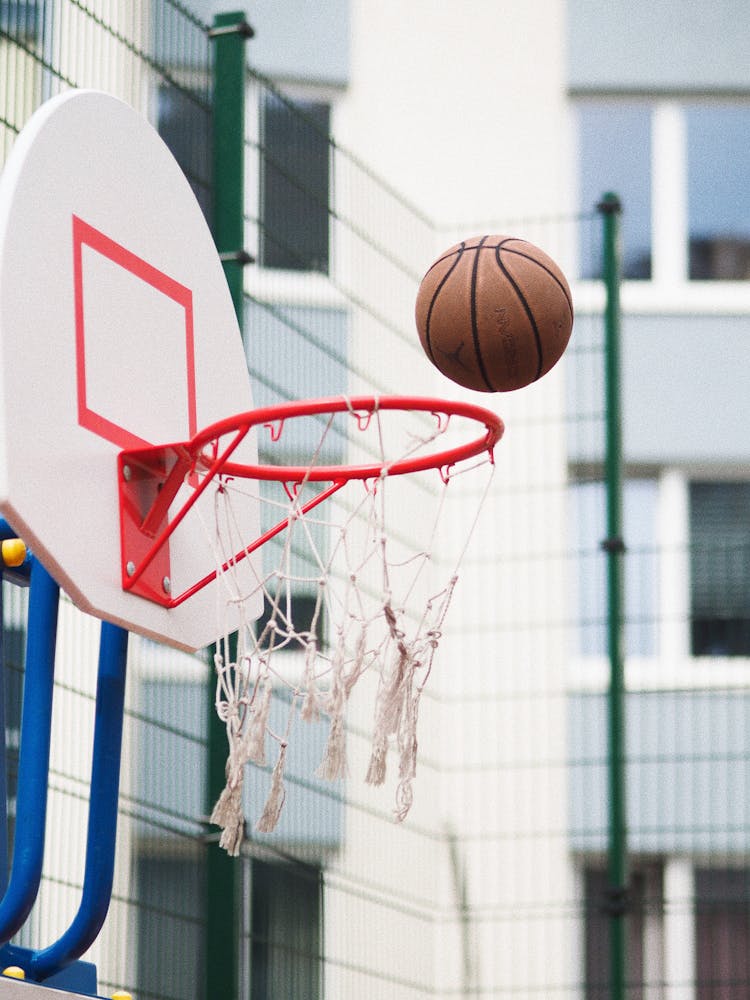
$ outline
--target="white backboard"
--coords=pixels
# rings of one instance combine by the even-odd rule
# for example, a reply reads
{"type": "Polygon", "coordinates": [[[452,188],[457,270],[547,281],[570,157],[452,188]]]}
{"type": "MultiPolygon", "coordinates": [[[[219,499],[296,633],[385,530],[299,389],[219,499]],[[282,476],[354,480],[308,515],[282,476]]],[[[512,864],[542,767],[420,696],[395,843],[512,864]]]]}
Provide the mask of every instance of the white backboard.
{"type": "MultiPolygon", "coordinates": [[[[111,96],[92,91],[71,91],[46,102],[19,135],[0,179],[0,511],[78,606],[87,612],[181,648],[194,649],[212,642],[224,628],[211,585],[171,611],[122,589],[116,457],[124,449],[188,440],[201,427],[253,407],[246,360],[231,298],[210,232],[186,178],[157,132],[129,106],[111,96]]],[[[170,539],[172,593],[182,592],[216,565],[209,542],[190,525],[170,539]]],[[[239,514],[248,542],[258,534],[258,511],[249,499],[239,514]]],[[[255,443],[248,439],[236,459],[255,461],[255,443]]],[[[203,502],[209,518],[211,499],[203,502]]]]}
{"type": "Polygon", "coordinates": [[[0,976],[0,1000],[81,1000],[81,995],[57,988],[47,987],[26,981],[0,976]]]}

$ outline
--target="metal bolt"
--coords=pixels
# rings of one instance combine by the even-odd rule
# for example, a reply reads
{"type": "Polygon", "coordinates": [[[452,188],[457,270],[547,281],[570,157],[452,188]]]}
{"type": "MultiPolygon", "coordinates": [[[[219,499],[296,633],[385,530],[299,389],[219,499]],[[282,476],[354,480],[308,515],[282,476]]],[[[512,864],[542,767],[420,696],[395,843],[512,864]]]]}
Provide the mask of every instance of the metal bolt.
{"type": "Polygon", "coordinates": [[[167,576],[165,576],[162,581],[162,585],[163,589],[166,594],[171,594],[171,579],[167,576]]]}
{"type": "Polygon", "coordinates": [[[135,565],[133,561],[129,561],[126,565],[126,571],[128,576],[132,576],[135,571],[135,565]]]}

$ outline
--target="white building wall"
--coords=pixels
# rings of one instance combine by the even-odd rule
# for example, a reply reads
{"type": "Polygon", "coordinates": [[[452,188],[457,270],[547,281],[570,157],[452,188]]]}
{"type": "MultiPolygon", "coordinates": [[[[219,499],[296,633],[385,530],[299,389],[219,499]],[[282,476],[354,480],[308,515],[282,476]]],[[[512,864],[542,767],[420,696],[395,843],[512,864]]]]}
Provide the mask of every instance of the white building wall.
{"type": "Polygon", "coordinates": [[[335,132],[342,141],[438,225],[536,217],[569,208],[569,134],[565,97],[564,4],[558,0],[517,0],[499,5],[491,0],[473,0],[460,6],[418,0],[405,4],[392,0],[374,5],[364,0],[351,0],[351,65],[349,85],[338,109],[335,132]]]}
{"type": "MultiPolygon", "coordinates": [[[[326,941],[348,954],[355,938],[362,944],[361,964],[380,970],[382,996],[395,996],[385,977],[392,973],[402,984],[432,968],[432,988],[443,996],[465,996],[472,990],[495,996],[528,990],[544,995],[581,980],[570,938],[576,932],[565,907],[573,892],[566,842],[563,627],[534,628],[534,624],[565,621],[565,588],[563,562],[540,554],[558,551],[564,528],[563,370],[556,371],[537,386],[506,397],[468,393],[433,372],[418,347],[412,319],[417,280],[394,281],[369,269],[364,248],[358,257],[341,248],[349,282],[386,314],[402,334],[382,342],[367,315],[352,315],[353,368],[384,391],[469,398],[500,412],[509,430],[496,452],[497,469],[491,493],[463,568],[420,718],[420,763],[412,812],[400,832],[384,832],[383,855],[372,841],[377,831],[360,813],[348,815],[341,870],[358,879],[367,871],[380,887],[394,888],[404,903],[403,911],[390,909],[364,942],[349,899],[328,881],[326,941]],[[432,905],[434,922],[423,919],[432,905]]],[[[506,221],[561,213],[570,208],[567,116],[563,83],[563,3],[473,2],[462,9],[427,2],[351,3],[351,83],[335,107],[334,136],[436,223],[434,232],[403,231],[403,219],[368,217],[367,197],[344,190],[347,209],[401,249],[417,278],[446,244],[506,221]]],[[[451,538],[442,535],[437,553],[447,561],[462,543],[480,481],[455,505],[451,538]]],[[[336,972],[334,954],[325,980],[331,996],[351,995],[358,981],[349,970],[336,972]]],[[[550,226],[546,248],[565,260],[564,234],[550,226]]],[[[520,225],[515,230],[542,244],[545,235],[520,225]]],[[[402,985],[398,996],[418,996],[402,985]]],[[[357,795],[354,775],[348,793],[357,795]]]]}

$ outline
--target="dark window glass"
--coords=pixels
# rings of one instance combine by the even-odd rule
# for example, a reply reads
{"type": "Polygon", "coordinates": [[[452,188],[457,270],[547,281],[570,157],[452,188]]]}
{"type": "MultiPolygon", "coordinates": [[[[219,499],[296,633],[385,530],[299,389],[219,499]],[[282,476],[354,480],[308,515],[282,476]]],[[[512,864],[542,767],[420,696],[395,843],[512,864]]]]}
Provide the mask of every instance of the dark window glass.
{"type": "Polygon", "coordinates": [[[211,198],[212,156],[211,117],[209,112],[192,93],[174,86],[166,85],[160,88],[158,99],[158,131],[182,169],[189,182],[207,220],[211,220],[211,198]]]}
{"type": "Polygon", "coordinates": [[[252,864],[251,943],[251,1000],[318,1000],[321,996],[321,976],[320,957],[322,949],[320,871],[313,866],[271,864],[255,860],[252,864]]]}
{"type": "Polygon", "coordinates": [[[44,14],[43,1],[37,2],[30,0],[26,2],[12,2],[12,0],[0,0],[0,30],[12,39],[27,41],[35,39],[40,33],[44,14]]]}
{"type": "Polygon", "coordinates": [[[289,103],[275,95],[266,95],[261,106],[260,241],[260,262],[262,267],[329,273],[329,188],[330,172],[329,145],[330,109],[328,104],[312,102],[289,103]]]}
{"type": "Polygon", "coordinates": [[[690,517],[691,616],[692,650],[694,655],[743,656],[750,655],[750,483],[740,482],[691,483],[689,491],[690,517]]]}
{"type": "MultiPolygon", "coordinates": [[[[611,997],[610,974],[610,934],[612,922],[610,907],[617,902],[608,890],[608,878],[605,871],[595,868],[588,868],[585,875],[585,1000],[607,1000],[611,997]]],[[[634,871],[631,875],[628,896],[627,943],[626,1000],[644,1000],[644,961],[643,948],[644,914],[652,907],[662,907],[659,898],[649,899],[646,888],[647,880],[642,872],[634,871]]]]}
{"type": "Polygon", "coordinates": [[[697,869],[695,873],[696,969],[696,1000],[746,1000],[750,992],[750,873],[744,869],[697,869]]]}

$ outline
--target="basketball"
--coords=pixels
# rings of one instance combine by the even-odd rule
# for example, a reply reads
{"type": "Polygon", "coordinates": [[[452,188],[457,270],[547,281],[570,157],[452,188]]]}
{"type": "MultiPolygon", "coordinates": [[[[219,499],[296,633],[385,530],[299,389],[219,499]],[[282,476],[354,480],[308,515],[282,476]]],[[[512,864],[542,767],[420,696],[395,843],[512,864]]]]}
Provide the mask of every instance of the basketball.
{"type": "Polygon", "coordinates": [[[571,334],[573,319],[571,291],[561,269],[546,253],[530,242],[509,236],[487,235],[464,240],[442,253],[425,274],[418,291],[415,310],[418,333],[427,356],[444,375],[466,388],[486,392],[504,392],[522,388],[544,376],[563,355],[571,334]]]}

